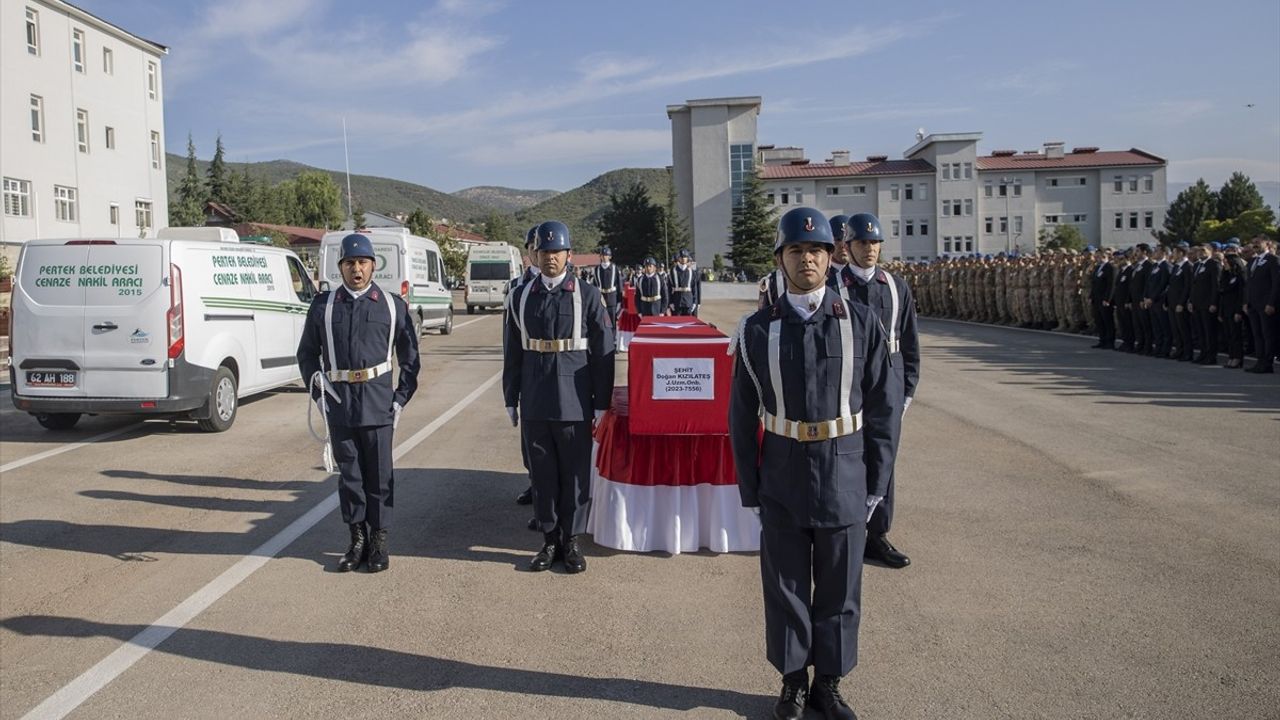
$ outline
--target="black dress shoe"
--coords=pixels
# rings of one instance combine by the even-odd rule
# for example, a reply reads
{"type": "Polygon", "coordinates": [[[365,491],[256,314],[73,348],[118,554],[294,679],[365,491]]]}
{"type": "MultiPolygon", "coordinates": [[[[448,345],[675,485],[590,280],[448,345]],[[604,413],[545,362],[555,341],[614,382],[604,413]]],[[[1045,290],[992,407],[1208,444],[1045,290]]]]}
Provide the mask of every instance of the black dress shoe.
{"type": "Polygon", "coordinates": [[[799,720],[803,717],[809,693],[807,685],[807,670],[806,678],[797,682],[785,679],[779,698],[774,707],[773,716],[776,720],[799,720]]]}
{"type": "Polygon", "coordinates": [[[389,566],[388,529],[380,528],[370,532],[372,546],[368,558],[368,572],[375,573],[386,570],[389,566]]]}
{"type": "Polygon", "coordinates": [[[346,552],[339,560],[336,568],[337,572],[343,573],[352,571],[368,558],[368,539],[365,524],[362,522],[349,525],[350,537],[350,544],[346,552]]]}
{"type": "Polygon", "coordinates": [[[527,524],[527,528],[532,531],[537,531],[540,529],[540,525],[536,517],[534,517],[529,520],[527,524]]]}
{"type": "Polygon", "coordinates": [[[554,562],[561,557],[561,548],[559,540],[559,533],[555,531],[544,533],[544,545],[531,560],[529,566],[531,571],[539,572],[549,570],[554,562]]]}
{"type": "Polygon", "coordinates": [[[516,504],[525,506],[533,504],[533,493],[531,485],[530,487],[516,497],[516,504]]]}
{"type": "Polygon", "coordinates": [[[876,560],[889,567],[897,569],[904,568],[910,564],[909,558],[898,550],[882,535],[868,533],[864,553],[864,559],[871,559],[876,560]]]}
{"type": "Polygon", "coordinates": [[[578,542],[578,536],[571,535],[566,538],[564,545],[564,562],[566,571],[573,574],[584,572],[586,569],[586,561],[578,542]]]}
{"type": "Polygon", "coordinates": [[[824,675],[816,675],[809,694],[808,705],[822,712],[826,720],[857,720],[856,714],[842,697],[839,690],[840,677],[836,676],[824,675]]]}

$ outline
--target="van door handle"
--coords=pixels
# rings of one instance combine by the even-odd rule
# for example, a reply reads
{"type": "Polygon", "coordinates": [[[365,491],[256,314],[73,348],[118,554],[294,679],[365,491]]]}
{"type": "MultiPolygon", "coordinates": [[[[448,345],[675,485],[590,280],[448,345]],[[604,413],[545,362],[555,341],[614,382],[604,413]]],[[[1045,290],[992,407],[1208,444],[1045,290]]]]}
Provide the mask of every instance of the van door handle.
{"type": "Polygon", "coordinates": [[[93,325],[93,330],[101,330],[105,331],[118,329],[118,326],[114,322],[106,321],[108,322],[93,325]]]}

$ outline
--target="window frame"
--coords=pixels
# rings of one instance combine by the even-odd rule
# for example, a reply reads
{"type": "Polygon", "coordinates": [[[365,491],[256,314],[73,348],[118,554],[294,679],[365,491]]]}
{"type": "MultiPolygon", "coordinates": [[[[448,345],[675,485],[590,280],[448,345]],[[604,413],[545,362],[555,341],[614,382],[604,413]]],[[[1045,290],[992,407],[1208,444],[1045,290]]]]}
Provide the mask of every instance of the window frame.
{"type": "Polygon", "coordinates": [[[972,198],[964,198],[963,203],[964,217],[971,217],[974,212],[974,203],[972,198]]]}
{"type": "Polygon", "coordinates": [[[1154,188],[1154,179],[1152,175],[1144,175],[1142,181],[1142,193],[1152,193],[1154,188]]]}
{"type": "Polygon", "coordinates": [[[32,217],[31,198],[31,181],[7,176],[3,180],[3,215],[9,217],[32,217]],[[10,212],[11,197],[14,204],[14,209],[19,212],[10,212]]]}
{"type": "Polygon", "coordinates": [[[1134,230],[1138,229],[1139,215],[1137,211],[1133,211],[1129,213],[1129,229],[1134,230]]]}
{"type": "Polygon", "coordinates": [[[904,221],[904,236],[909,237],[915,237],[915,223],[913,219],[909,219],[904,221]]]}
{"type": "Polygon", "coordinates": [[[994,230],[994,216],[984,216],[984,234],[993,234],[994,230]]]}
{"type": "Polygon", "coordinates": [[[1124,212],[1114,212],[1114,230],[1124,230],[1124,212]]]}
{"type": "Polygon", "coordinates": [[[115,149],[116,145],[115,138],[116,135],[114,126],[104,126],[104,145],[106,149],[115,149]]]}
{"type": "Polygon", "coordinates": [[[102,48],[103,52],[103,72],[105,75],[112,76],[114,75],[114,53],[112,48],[105,46],[102,48]]]}
{"type": "Polygon", "coordinates": [[[890,202],[896,202],[900,201],[900,193],[899,184],[895,183],[891,183],[889,188],[890,198],[890,202]]]}
{"type": "Polygon", "coordinates": [[[162,169],[162,159],[163,151],[161,145],[160,134],[156,131],[150,131],[151,167],[156,170],[162,169]]]}
{"type": "Polygon", "coordinates": [[[29,55],[40,57],[41,53],[39,11],[29,6],[25,7],[25,23],[27,51],[29,55]]]}
{"type": "Polygon", "coordinates": [[[45,126],[46,128],[43,100],[42,96],[31,94],[29,103],[31,124],[30,125],[30,130],[33,142],[45,143],[45,126]]]}
{"type": "Polygon", "coordinates": [[[918,191],[917,189],[918,200],[925,201],[929,199],[929,187],[927,182],[918,183],[918,191]]]}
{"type": "Polygon", "coordinates": [[[904,183],[902,190],[902,197],[903,201],[911,201],[915,199],[914,187],[912,183],[904,183]]]}
{"type": "Polygon", "coordinates": [[[73,70],[82,74],[86,74],[86,35],[83,29],[79,28],[72,28],[72,41],[71,46],[73,70]]]}
{"type": "Polygon", "coordinates": [[[109,205],[109,224],[115,226],[119,226],[119,211],[120,207],[118,203],[112,201],[109,205]]]}
{"type": "Polygon", "coordinates": [[[901,230],[901,221],[897,219],[891,220],[891,229],[892,237],[899,237],[901,230]]]}
{"type": "Polygon", "coordinates": [[[77,150],[82,153],[88,154],[90,151],[89,130],[89,114],[87,110],[82,108],[76,108],[76,136],[77,150]]]}
{"type": "Polygon", "coordinates": [[[929,220],[926,218],[919,220],[919,235],[922,237],[927,237],[929,233],[929,220]]]}
{"type": "Polygon", "coordinates": [[[78,197],[77,188],[70,186],[54,185],[54,198],[55,220],[62,222],[78,222],[78,197]]]}
{"type": "Polygon", "coordinates": [[[154,219],[154,209],[153,202],[149,199],[135,198],[135,224],[140,230],[144,230],[153,227],[154,219]]]}
{"type": "Polygon", "coordinates": [[[152,60],[148,60],[146,64],[146,87],[148,99],[153,100],[158,100],[159,88],[158,71],[158,64],[152,60]]]}
{"type": "Polygon", "coordinates": [[[1154,229],[1154,211],[1145,211],[1143,215],[1143,229],[1154,229]]]}

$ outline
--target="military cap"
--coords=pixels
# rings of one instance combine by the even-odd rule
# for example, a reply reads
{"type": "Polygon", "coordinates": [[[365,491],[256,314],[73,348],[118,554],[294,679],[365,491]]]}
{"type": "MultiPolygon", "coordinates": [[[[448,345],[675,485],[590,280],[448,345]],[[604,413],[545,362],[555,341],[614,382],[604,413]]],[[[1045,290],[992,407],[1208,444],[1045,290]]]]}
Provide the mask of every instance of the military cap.
{"type": "Polygon", "coordinates": [[[541,252],[550,252],[567,251],[572,249],[569,228],[559,221],[546,221],[537,226],[536,230],[537,244],[536,249],[541,252]]]}
{"type": "Polygon", "coordinates": [[[357,257],[376,258],[370,239],[365,234],[353,233],[344,237],[341,243],[341,251],[340,260],[357,257]]]}
{"type": "Polygon", "coordinates": [[[848,218],[843,238],[844,242],[861,241],[877,243],[883,241],[883,235],[880,222],[876,216],[870,213],[856,213],[848,218]]]}
{"type": "Polygon", "coordinates": [[[820,211],[807,207],[800,207],[791,210],[784,214],[779,221],[775,240],[774,253],[780,252],[785,245],[807,243],[815,243],[828,246],[828,251],[834,251],[835,241],[831,234],[830,224],[820,211]]]}

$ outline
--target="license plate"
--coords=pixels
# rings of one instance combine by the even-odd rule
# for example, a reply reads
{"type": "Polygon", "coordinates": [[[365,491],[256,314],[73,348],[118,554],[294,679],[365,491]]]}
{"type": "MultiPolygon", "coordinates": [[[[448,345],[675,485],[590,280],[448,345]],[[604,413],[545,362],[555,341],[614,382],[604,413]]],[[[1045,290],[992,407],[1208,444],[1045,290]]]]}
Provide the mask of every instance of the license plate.
{"type": "Polygon", "coordinates": [[[74,387],[77,383],[77,373],[72,371],[27,371],[26,376],[26,382],[28,386],[39,387],[74,387]]]}

